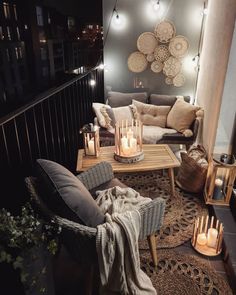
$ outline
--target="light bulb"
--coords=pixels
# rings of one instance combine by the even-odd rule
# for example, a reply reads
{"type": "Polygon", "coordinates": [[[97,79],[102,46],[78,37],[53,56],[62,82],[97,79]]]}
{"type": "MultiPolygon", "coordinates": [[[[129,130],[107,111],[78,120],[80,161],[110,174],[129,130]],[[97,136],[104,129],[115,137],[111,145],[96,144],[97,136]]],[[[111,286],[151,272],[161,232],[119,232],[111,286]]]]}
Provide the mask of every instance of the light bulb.
{"type": "Polygon", "coordinates": [[[115,17],[115,22],[117,25],[121,24],[121,20],[119,14],[117,13],[115,17]]]}
{"type": "Polygon", "coordinates": [[[102,62],[99,66],[99,69],[102,70],[106,67],[105,66],[102,62]]]}
{"type": "Polygon", "coordinates": [[[156,11],[158,11],[160,7],[160,4],[158,0],[157,2],[153,4],[153,9],[156,11]]]}
{"type": "Polygon", "coordinates": [[[90,80],[90,85],[93,86],[97,85],[96,84],[96,81],[93,79],[90,80]]]}
{"type": "Polygon", "coordinates": [[[204,8],[203,13],[205,15],[207,15],[208,11],[208,9],[206,8],[204,8]]]}

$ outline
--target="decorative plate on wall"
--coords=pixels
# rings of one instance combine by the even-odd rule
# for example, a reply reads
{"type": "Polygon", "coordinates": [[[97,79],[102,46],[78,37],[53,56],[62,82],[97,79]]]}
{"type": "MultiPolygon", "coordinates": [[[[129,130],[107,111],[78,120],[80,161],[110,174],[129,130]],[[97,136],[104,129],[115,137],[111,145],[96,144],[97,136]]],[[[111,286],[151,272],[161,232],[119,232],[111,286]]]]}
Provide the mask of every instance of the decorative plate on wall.
{"type": "Polygon", "coordinates": [[[152,62],[156,59],[155,58],[153,53],[149,54],[148,54],[146,58],[148,62],[152,62]]]}
{"type": "Polygon", "coordinates": [[[185,82],[185,78],[183,74],[181,73],[177,74],[173,79],[173,85],[177,87],[179,87],[183,86],[185,82]]]}
{"type": "Polygon", "coordinates": [[[143,32],[138,38],[137,43],[137,47],[139,50],[140,51],[145,54],[149,54],[153,53],[158,44],[158,42],[156,38],[155,34],[154,34],[150,32],[143,32]]]}
{"type": "Polygon", "coordinates": [[[163,43],[167,43],[171,40],[170,39],[174,37],[175,35],[176,30],[174,24],[169,21],[163,21],[156,25],[154,32],[158,40],[159,41],[163,43]]]}
{"type": "Polygon", "coordinates": [[[173,78],[167,76],[165,79],[165,83],[168,85],[173,85],[173,78]]]}
{"type": "Polygon", "coordinates": [[[160,45],[155,49],[154,54],[156,60],[160,60],[162,62],[166,61],[169,58],[170,54],[168,47],[169,46],[164,45],[160,45]]]}
{"type": "Polygon", "coordinates": [[[170,77],[174,77],[180,72],[182,64],[181,63],[178,59],[172,56],[170,56],[164,63],[163,72],[165,75],[170,77]]]}
{"type": "Polygon", "coordinates": [[[131,53],[129,57],[128,58],[128,67],[130,71],[137,73],[143,72],[146,68],[148,64],[148,61],[146,60],[146,56],[142,53],[138,51],[131,53]]]}
{"type": "Polygon", "coordinates": [[[151,70],[155,73],[159,73],[161,72],[163,68],[163,63],[162,65],[161,61],[157,60],[153,62],[152,62],[151,66],[151,70]]]}
{"type": "Polygon", "coordinates": [[[186,37],[178,35],[179,36],[175,36],[177,37],[172,38],[169,44],[169,50],[172,55],[177,58],[183,57],[187,52],[189,47],[189,43],[186,37]]]}

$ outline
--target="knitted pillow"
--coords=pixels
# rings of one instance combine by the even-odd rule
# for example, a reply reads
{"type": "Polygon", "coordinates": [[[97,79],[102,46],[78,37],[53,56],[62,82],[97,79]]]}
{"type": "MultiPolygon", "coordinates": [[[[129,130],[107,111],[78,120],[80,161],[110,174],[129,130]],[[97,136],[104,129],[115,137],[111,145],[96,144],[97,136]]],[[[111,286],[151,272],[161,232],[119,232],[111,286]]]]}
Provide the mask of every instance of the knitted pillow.
{"type": "Polygon", "coordinates": [[[119,121],[124,121],[128,120],[129,124],[130,124],[133,118],[134,118],[133,113],[129,106],[122,106],[124,107],[120,107],[107,109],[103,107],[102,109],[101,107],[101,112],[103,115],[106,122],[106,128],[110,129],[115,127],[115,123],[119,121]]]}
{"type": "Polygon", "coordinates": [[[107,108],[105,109],[111,108],[110,106],[105,104],[99,103],[93,103],[92,106],[94,112],[98,120],[99,125],[102,127],[106,128],[107,123],[102,113],[101,112],[101,108],[107,108]]]}
{"type": "Polygon", "coordinates": [[[196,113],[200,108],[200,107],[192,105],[191,104],[186,102],[182,99],[178,98],[173,106],[170,111],[167,117],[167,127],[173,128],[174,129],[182,133],[187,129],[189,129],[196,117],[196,113]]]}
{"type": "Polygon", "coordinates": [[[36,170],[40,183],[42,194],[42,199],[49,208],[52,211],[60,216],[76,222],[82,223],[91,227],[95,227],[104,222],[104,215],[89,192],[80,180],[64,167],[57,163],[52,161],[41,159],[36,160],[36,170]]]}
{"type": "Polygon", "coordinates": [[[151,104],[147,104],[133,100],[132,103],[135,108],[131,106],[135,119],[137,119],[141,120],[144,125],[155,126],[157,126],[165,128],[166,126],[167,116],[171,108],[171,106],[156,106],[151,104]]]}

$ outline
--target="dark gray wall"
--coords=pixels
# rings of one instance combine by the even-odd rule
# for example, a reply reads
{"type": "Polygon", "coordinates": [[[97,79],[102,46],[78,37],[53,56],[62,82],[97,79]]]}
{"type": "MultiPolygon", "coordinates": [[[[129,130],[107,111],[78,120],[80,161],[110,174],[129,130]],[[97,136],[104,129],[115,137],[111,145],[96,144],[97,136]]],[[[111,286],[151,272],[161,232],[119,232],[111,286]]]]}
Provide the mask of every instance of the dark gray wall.
{"type": "Polygon", "coordinates": [[[115,0],[103,0],[104,46],[104,62],[107,68],[105,72],[105,89],[109,90],[126,92],[130,91],[134,91],[134,78],[138,76],[144,83],[145,88],[151,93],[185,95],[189,95],[193,98],[195,93],[196,77],[197,77],[196,64],[191,60],[198,52],[199,43],[202,20],[202,13],[204,0],[160,0],[161,6],[159,12],[154,12],[150,4],[150,0],[118,0],[117,7],[122,20],[123,26],[116,26],[112,20],[110,29],[106,38],[109,21],[115,4],[115,0]],[[128,70],[127,63],[128,56],[137,49],[136,45],[138,36],[144,32],[153,32],[155,25],[163,19],[168,19],[174,23],[176,28],[176,35],[183,35],[188,38],[190,45],[189,51],[187,56],[183,58],[183,72],[186,78],[185,84],[181,87],[168,86],[165,82],[165,77],[164,73],[156,74],[150,70],[150,63],[147,70],[139,74],[132,73],[128,70]]]}

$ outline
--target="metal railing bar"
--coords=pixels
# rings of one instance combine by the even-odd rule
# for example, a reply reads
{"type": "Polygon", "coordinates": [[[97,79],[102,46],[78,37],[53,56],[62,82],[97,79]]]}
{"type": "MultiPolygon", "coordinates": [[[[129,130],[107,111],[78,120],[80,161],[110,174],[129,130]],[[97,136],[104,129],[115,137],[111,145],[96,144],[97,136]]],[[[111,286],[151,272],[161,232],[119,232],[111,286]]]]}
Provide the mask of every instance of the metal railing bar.
{"type": "Polygon", "coordinates": [[[20,144],[19,139],[17,126],[15,117],[13,120],[14,124],[15,133],[17,144],[17,150],[18,148],[20,162],[22,163],[22,157],[20,144]]]}
{"type": "Polygon", "coordinates": [[[41,103],[45,100],[61,91],[69,86],[75,82],[82,79],[98,68],[96,67],[94,67],[87,72],[83,74],[81,74],[77,77],[73,78],[69,81],[66,82],[59,86],[55,88],[50,89],[41,94],[37,95],[32,101],[21,107],[4,117],[0,119],[0,125],[4,124],[18,116],[24,112],[40,103],[41,103]]]}
{"type": "Polygon", "coordinates": [[[60,132],[59,129],[58,120],[57,107],[55,99],[52,101],[54,102],[55,118],[56,125],[57,135],[57,140],[59,151],[59,158],[60,162],[62,160],[62,156],[61,143],[59,133],[60,132]]]}
{"type": "Polygon", "coordinates": [[[26,130],[27,139],[29,151],[31,164],[31,167],[33,167],[33,160],[32,153],[31,144],[30,140],[29,135],[28,125],[26,117],[26,113],[24,113],[25,131],[26,130]]]}
{"type": "Polygon", "coordinates": [[[4,143],[5,148],[7,157],[8,165],[11,166],[11,163],[9,155],[8,147],[6,137],[4,126],[0,126],[2,127],[2,131],[4,143]]]}
{"type": "Polygon", "coordinates": [[[36,136],[37,145],[38,149],[39,156],[41,159],[41,153],[40,144],[38,130],[37,122],[35,113],[35,109],[34,107],[32,108],[33,110],[34,124],[36,136]]]}
{"type": "Polygon", "coordinates": [[[64,148],[64,156],[66,162],[67,160],[67,153],[66,144],[65,131],[65,127],[63,114],[62,109],[62,102],[61,91],[59,94],[59,100],[61,120],[62,125],[62,129],[63,139],[62,137],[64,148]]]}
{"type": "Polygon", "coordinates": [[[47,158],[49,158],[48,145],[46,130],[44,115],[43,106],[42,104],[44,103],[41,103],[40,106],[42,118],[43,128],[44,137],[46,149],[47,158]]]}
{"type": "Polygon", "coordinates": [[[55,145],[54,140],[54,136],[52,124],[51,111],[50,101],[48,99],[47,103],[48,107],[49,121],[51,134],[51,138],[53,153],[54,159],[56,159],[55,145]]]}

